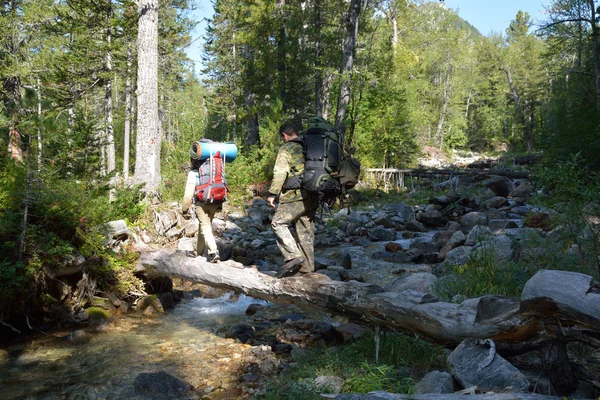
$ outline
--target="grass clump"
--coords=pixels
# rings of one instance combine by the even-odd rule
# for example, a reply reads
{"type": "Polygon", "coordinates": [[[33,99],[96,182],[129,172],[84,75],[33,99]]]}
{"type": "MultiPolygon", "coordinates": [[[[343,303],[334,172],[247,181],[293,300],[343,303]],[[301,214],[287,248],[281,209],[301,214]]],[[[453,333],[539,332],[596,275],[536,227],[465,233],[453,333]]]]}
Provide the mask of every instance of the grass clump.
{"type": "Polygon", "coordinates": [[[375,333],[369,332],[351,343],[340,348],[320,348],[308,349],[296,358],[296,362],[280,374],[278,378],[269,383],[264,399],[319,399],[324,390],[316,388],[312,383],[312,379],[321,376],[337,376],[344,380],[343,393],[365,393],[376,390],[384,390],[397,393],[412,393],[415,382],[432,369],[441,367],[440,358],[444,350],[436,345],[430,344],[420,339],[398,334],[385,333],[381,335],[379,351],[379,360],[376,360],[375,333]]]}

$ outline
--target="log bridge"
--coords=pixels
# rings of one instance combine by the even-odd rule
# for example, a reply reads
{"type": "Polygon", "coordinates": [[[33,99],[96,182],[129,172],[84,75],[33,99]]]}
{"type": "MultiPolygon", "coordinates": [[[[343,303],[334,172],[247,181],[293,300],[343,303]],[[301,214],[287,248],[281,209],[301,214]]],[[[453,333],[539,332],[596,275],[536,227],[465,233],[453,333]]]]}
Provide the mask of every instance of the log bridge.
{"type": "Polygon", "coordinates": [[[277,303],[307,306],[343,316],[355,321],[393,331],[416,334],[430,341],[453,348],[465,339],[493,339],[499,352],[506,354],[516,354],[531,350],[548,341],[580,341],[600,348],[600,287],[591,276],[573,272],[541,270],[526,283],[520,298],[487,295],[468,299],[459,304],[442,302],[430,294],[407,290],[401,293],[389,292],[374,284],[355,281],[339,282],[317,273],[279,279],[231,260],[214,264],[206,262],[203,257],[189,258],[184,251],[164,249],[142,254],[140,260],[143,270],[150,275],[165,275],[245,294],[252,297],[277,303]]]}

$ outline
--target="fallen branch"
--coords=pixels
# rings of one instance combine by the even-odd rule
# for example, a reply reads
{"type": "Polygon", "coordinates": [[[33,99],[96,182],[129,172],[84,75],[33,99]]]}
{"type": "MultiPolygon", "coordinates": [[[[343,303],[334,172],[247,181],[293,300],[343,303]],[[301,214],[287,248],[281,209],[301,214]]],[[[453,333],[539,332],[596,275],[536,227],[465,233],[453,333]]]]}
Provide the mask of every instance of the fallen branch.
{"type": "Polygon", "coordinates": [[[19,334],[21,334],[20,330],[19,330],[13,326],[4,322],[3,320],[0,320],[0,324],[4,326],[9,328],[15,332],[19,334]]]}

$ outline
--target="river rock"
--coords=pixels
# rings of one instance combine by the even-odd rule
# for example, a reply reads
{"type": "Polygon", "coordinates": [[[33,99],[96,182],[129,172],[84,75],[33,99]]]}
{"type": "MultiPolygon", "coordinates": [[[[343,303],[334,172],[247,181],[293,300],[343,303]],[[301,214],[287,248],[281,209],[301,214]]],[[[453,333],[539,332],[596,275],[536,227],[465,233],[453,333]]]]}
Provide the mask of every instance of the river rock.
{"type": "Polygon", "coordinates": [[[478,225],[487,225],[487,215],[482,212],[473,211],[464,215],[460,219],[460,223],[462,226],[464,232],[468,232],[474,227],[478,225]]]}
{"type": "Polygon", "coordinates": [[[81,330],[76,330],[72,332],[66,337],[67,341],[77,345],[88,343],[90,341],[90,337],[85,331],[81,330]]]}
{"type": "Polygon", "coordinates": [[[485,201],[484,201],[482,205],[484,209],[496,209],[507,206],[509,203],[506,197],[498,196],[496,196],[492,198],[485,201]]]}
{"type": "Polygon", "coordinates": [[[454,381],[452,377],[448,372],[443,371],[432,371],[426,375],[415,385],[414,390],[414,394],[443,393],[454,393],[454,381]]]}
{"type": "Polygon", "coordinates": [[[152,373],[142,373],[135,378],[134,384],[135,392],[139,394],[149,395],[156,399],[177,399],[192,395],[194,391],[194,387],[190,384],[163,371],[152,373]]]}
{"type": "Polygon", "coordinates": [[[472,386],[477,386],[479,390],[485,391],[504,392],[522,392],[528,389],[529,383],[526,377],[515,367],[495,352],[495,344],[492,348],[486,341],[465,340],[447,357],[447,365],[453,377],[461,384],[463,388],[468,388],[472,386]]]}
{"type": "Polygon", "coordinates": [[[508,196],[513,197],[527,198],[530,196],[534,189],[531,183],[527,181],[523,181],[510,192],[508,196]]]}
{"type": "Polygon", "coordinates": [[[385,292],[394,292],[401,293],[406,290],[414,290],[420,292],[431,294],[437,282],[437,277],[431,273],[423,272],[406,274],[396,279],[389,285],[385,287],[385,292]]]}
{"type": "Polygon", "coordinates": [[[393,211],[396,215],[400,217],[405,221],[415,220],[414,212],[412,207],[403,203],[389,203],[382,208],[385,210],[389,210],[393,211]]]}
{"type": "Polygon", "coordinates": [[[493,235],[493,233],[489,227],[485,226],[478,225],[473,227],[469,232],[466,238],[465,245],[468,246],[473,246],[479,242],[487,239],[493,235]]]}
{"type": "Polygon", "coordinates": [[[487,240],[479,243],[473,248],[472,255],[474,257],[485,257],[490,256],[501,263],[509,261],[514,257],[514,251],[512,247],[512,240],[506,236],[494,236],[487,240]]]}
{"type": "Polygon", "coordinates": [[[330,393],[337,394],[341,393],[343,386],[344,382],[342,378],[335,376],[319,376],[312,381],[317,390],[322,391],[326,391],[330,393]]]}

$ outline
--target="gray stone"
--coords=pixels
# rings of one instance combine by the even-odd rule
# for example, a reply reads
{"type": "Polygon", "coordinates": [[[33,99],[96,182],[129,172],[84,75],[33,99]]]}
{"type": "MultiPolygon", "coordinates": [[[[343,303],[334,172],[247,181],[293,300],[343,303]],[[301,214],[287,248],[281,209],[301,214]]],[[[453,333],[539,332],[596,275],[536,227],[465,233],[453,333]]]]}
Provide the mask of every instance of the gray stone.
{"type": "Polygon", "coordinates": [[[506,219],[491,219],[488,221],[488,225],[491,230],[494,231],[505,229],[510,229],[519,227],[517,224],[514,220],[506,219]]]}
{"type": "Polygon", "coordinates": [[[193,394],[194,388],[192,385],[163,371],[152,373],[142,373],[135,378],[134,384],[135,392],[141,394],[148,395],[158,399],[174,399],[181,398],[185,396],[189,396],[193,394]]]}
{"type": "Polygon", "coordinates": [[[465,243],[465,245],[469,246],[473,246],[479,242],[487,239],[494,235],[489,227],[480,225],[474,227],[468,234],[465,243]]]}
{"type": "Polygon", "coordinates": [[[415,220],[411,220],[406,222],[405,227],[408,231],[415,232],[427,232],[427,228],[420,222],[415,220]]]}
{"type": "Polygon", "coordinates": [[[437,282],[437,277],[431,273],[423,272],[417,272],[419,273],[406,274],[396,279],[389,285],[385,287],[385,292],[395,292],[400,293],[406,290],[414,290],[420,292],[431,294],[433,288],[437,282]]]}
{"type": "Polygon", "coordinates": [[[504,197],[508,196],[509,193],[512,188],[513,184],[509,182],[508,178],[502,177],[493,177],[483,182],[483,186],[491,190],[496,196],[500,196],[504,197]]]}
{"type": "Polygon", "coordinates": [[[493,256],[496,261],[505,262],[512,260],[514,253],[512,246],[512,240],[506,236],[494,236],[487,240],[479,243],[473,248],[472,257],[478,257],[493,256]]]}
{"type": "Polygon", "coordinates": [[[505,197],[500,196],[496,196],[483,202],[482,206],[486,209],[495,209],[507,206],[509,204],[508,201],[505,197]]]}
{"type": "Polygon", "coordinates": [[[487,217],[486,213],[474,211],[463,215],[460,219],[460,223],[463,227],[463,231],[468,232],[475,226],[480,225],[487,225],[487,217]]]}
{"type": "Polygon", "coordinates": [[[429,210],[419,214],[419,221],[429,226],[438,227],[444,226],[447,222],[447,218],[438,210],[429,210]]]}
{"type": "Polygon", "coordinates": [[[325,269],[317,271],[318,274],[321,274],[327,276],[332,280],[337,281],[342,281],[342,279],[339,273],[335,271],[333,271],[329,269],[325,269]]]}
{"type": "Polygon", "coordinates": [[[471,247],[465,246],[461,246],[456,248],[449,251],[446,255],[444,262],[444,266],[451,266],[462,265],[466,263],[469,259],[472,249],[471,247]]]}
{"type": "Polygon", "coordinates": [[[453,377],[465,388],[476,386],[482,391],[507,392],[522,392],[528,389],[529,383],[526,377],[515,367],[495,352],[495,344],[492,348],[488,343],[494,343],[489,341],[465,340],[447,357],[447,365],[453,377]]]}
{"type": "Polygon", "coordinates": [[[511,191],[509,195],[512,197],[516,197],[527,198],[531,195],[534,189],[531,183],[527,181],[523,181],[511,191]]]}
{"type": "Polygon", "coordinates": [[[335,376],[320,376],[314,379],[313,383],[316,388],[321,391],[326,391],[330,393],[337,394],[341,393],[343,386],[344,382],[342,378],[335,376]]]}
{"type": "Polygon", "coordinates": [[[396,240],[396,232],[387,229],[381,228],[377,228],[373,230],[371,234],[375,242],[376,241],[391,241],[396,240]]]}
{"type": "Polygon", "coordinates": [[[414,219],[414,213],[412,207],[403,203],[391,203],[384,206],[383,210],[389,210],[393,211],[396,215],[400,217],[405,221],[409,221],[414,219]]]}
{"type": "Polygon", "coordinates": [[[423,377],[422,380],[417,383],[414,388],[414,394],[427,394],[431,393],[448,394],[454,392],[454,382],[452,376],[447,372],[443,371],[432,371],[423,377]]]}

